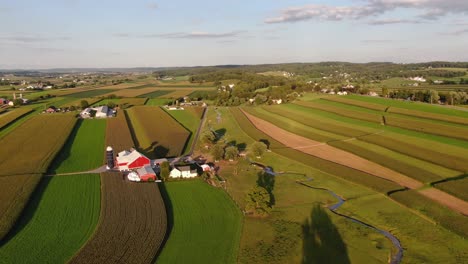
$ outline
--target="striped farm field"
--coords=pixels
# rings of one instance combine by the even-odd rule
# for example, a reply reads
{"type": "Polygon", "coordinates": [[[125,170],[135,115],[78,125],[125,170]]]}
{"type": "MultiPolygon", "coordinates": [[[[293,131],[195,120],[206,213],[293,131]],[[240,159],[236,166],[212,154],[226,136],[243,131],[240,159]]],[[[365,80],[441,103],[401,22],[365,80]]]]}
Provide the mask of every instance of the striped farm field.
{"type": "Polygon", "coordinates": [[[424,196],[420,192],[413,190],[409,190],[403,191],[396,192],[390,195],[390,197],[403,204],[428,216],[433,219],[438,223],[442,225],[446,228],[456,233],[465,238],[468,238],[468,223],[466,220],[466,216],[461,215],[452,211],[451,210],[436,203],[424,196]]]}
{"type": "Polygon", "coordinates": [[[152,262],[163,242],[166,232],[167,217],[164,203],[157,184],[133,183],[124,180],[121,173],[102,173],[101,178],[101,207],[99,223],[94,233],[88,241],[76,254],[69,263],[86,263],[93,264],[120,263],[135,264],[152,262]]]}
{"type": "Polygon", "coordinates": [[[68,94],[65,96],[69,97],[80,98],[85,98],[101,96],[102,95],[111,93],[115,91],[117,91],[113,89],[94,89],[90,90],[86,90],[68,94]]]}
{"type": "Polygon", "coordinates": [[[363,101],[348,99],[348,97],[344,97],[340,96],[336,97],[328,96],[330,97],[325,97],[321,100],[336,102],[350,105],[354,106],[368,109],[373,110],[380,111],[384,112],[387,107],[387,106],[380,104],[363,101]]]}
{"type": "Polygon", "coordinates": [[[145,98],[134,98],[129,97],[125,98],[105,99],[103,99],[92,105],[95,106],[107,105],[111,102],[118,106],[121,106],[121,108],[130,107],[132,106],[143,105],[146,103],[147,99],[145,98]]]}
{"type": "Polygon", "coordinates": [[[126,110],[130,121],[130,125],[136,145],[140,150],[151,158],[160,157],[172,157],[181,155],[183,152],[190,135],[190,132],[182,126],[161,108],[148,106],[137,106],[126,110]]]}
{"type": "Polygon", "coordinates": [[[101,101],[102,99],[100,98],[90,97],[88,98],[82,98],[71,101],[60,103],[56,105],[59,107],[71,107],[69,106],[81,107],[81,101],[85,100],[86,101],[87,101],[89,105],[92,105],[97,103],[101,101]]]}
{"type": "Polygon", "coordinates": [[[190,131],[190,137],[187,143],[187,146],[184,152],[187,154],[190,150],[196,133],[200,125],[201,121],[201,114],[204,113],[199,111],[204,109],[200,107],[187,107],[183,110],[167,110],[167,113],[170,115],[188,130],[190,131]]]}
{"type": "Polygon", "coordinates": [[[239,108],[231,108],[231,112],[239,126],[242,127],[243,131],[256,140],[267,140],[269,143],[269,148],[273,151],[279,154],[290,158],[318,169],[322,171],[342,178],[346,180],[360,184],[379,192],[385,193],[402,188],[399,185],[387,180],[373,176],[373,175],[336,163],[314,156],[302,152],[293,148],[289,148],[256,128],[252,123],[239,108]]]}
{"type": "Polygon", "coordinates": [[[171,99],[155,98],[151,98],[146,101],[145,105],[152,106],[163,106],[168,104],[174,101],[171,99]]]}
{"type": "Polygon", "coordinates": [[[458,177],[453,177],[455,178],[445,181],[441,181],[434,184],[433,186],[441,190],[451,194],[457,197],[466,201],[468,201],[468,179],[467,174],[465,174],[458,177]]]}
{"type": "Polygon", "coordinates": [[[103,160],[104,156],[105,146],[104,146],[106,126],[106,119],[90,119],[86,120],[78,120],[73,131],[62,149],[55,158],[48,171],[50,173],[57,173],[82,172],[92,170],[97,168],[104,164],[103,160]]]}
{"type": "Polygon", "coordinates": [[[155,90],[155,88],[148,87],[150,88],[136,89],[122,89],[104,94],[104,96],[114,95],[120,97],[137,97],[143,94],[151,92],[155,90]]]}
{"type": "Polygon", "coordinates": [[[156,90],[152,89],[154,90],[148,93],[140,94],[139,97],[149,98],[151,99],[155,98],[160,97],[173,92],[175,90],[156,90]]]}
{"type": "Polygon", "coordinates": [[[0,130],[25,115],[33,111],[31,110],[33,109],[25,108],[20,108],[18,109],[10,110],[1,114],[0,117],[0,130]]]}
{"type": "Polygon", "coordinates": [[[468,117],[453,116],[441,114],[424,112],[425,111],[420,111],[401,108],[391,107],[387,109],[389,113],[393,113],[410,116],[418,117],[428,119],[436,120],[454,123],[457,124],[468,125],[468,117]]]}
{"type": "Polygon", "coordinates": [[[237,263],[237,259],[240,236],[242,228],[242,215],[240,211],[226,193],[220,189],[215,188],[199,180],[194,181],[172,182],[164,184],[165,191],[163,192],[169,215],[169,235],[168,239],[156,261],[156,263],[233,263],[237,263]],[[181,248],[183,248],[183,254],[181,254],[181,248]]]}
{"type": "Polygon", "coordinates": [[[0,263],[29,263],[33,264],[39,261],[43,263],[66,263],[81,247],[93,233],[99,218],[100,206],[100,183],[98,175],[76,175],[78,176],[44,177],[33,194],[23,213],[10,234],[0,246],[0,263]]]}
{"type": "Polygon", "coordinates": [[[60,150],[71,132],[76,121],[75,116],[66,114],[68,115],[39,115],[32,118],[23,123],[1,139],[0,159],[1,179],[0,191],[2,198],[0,201],[0,207],[2,214],[0,217],[0,239],[6,234],[13,224],[23,208],[40,179],[40,174],[45,173],[49,165],[55,156],[60,150]],[[15,152],[15,156],[10,154],[15,152]],[[26,158],[16,158],[18,157],[28,157],[26,158]],[[52,134],[56,136],[51,137],[52,134]]]}
{"type": "Polygon", "coordinates": [[[158,97],[161,98],[180,98],[188,95],[194,91],[195,90],[187,89],[179,89],[167,94],[158,97]]]}
{"type": "Polygon", "coordinates": [[[115,118],[111,118],[107,120],[106,134],[106,145],[111,146],[114,150],[115,153],[117,153],[134,147],[134,143],[132,137],[127,121],[124,110],[122,110],[117,112],[117,116],[115,118]]]}

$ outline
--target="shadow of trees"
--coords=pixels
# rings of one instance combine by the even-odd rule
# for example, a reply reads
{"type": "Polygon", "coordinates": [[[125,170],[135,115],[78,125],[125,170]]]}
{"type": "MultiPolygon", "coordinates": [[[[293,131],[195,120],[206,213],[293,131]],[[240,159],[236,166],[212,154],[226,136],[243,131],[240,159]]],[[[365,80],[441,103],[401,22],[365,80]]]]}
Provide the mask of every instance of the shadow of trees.
{"type": "Polygon", "coordinates": [[[273,193],[274,188],[275,184],[275,176],[268,174],[262,171],[258,173],[257,185],[266,189],[266,190],[270,196],[270,207],[274,206],[275,204],[275,197],[273,193]]]}
{"type": "Polygon", "coordinates": [[[302,225],[303,245],[303,257],[302,264],[323,263],[336,263],[345,264],[350,263],[345,243],[343,241],[341,236],[325,210],[321,205],[317,204],[312,209],[310,218],[306,219],[302,225]]]}

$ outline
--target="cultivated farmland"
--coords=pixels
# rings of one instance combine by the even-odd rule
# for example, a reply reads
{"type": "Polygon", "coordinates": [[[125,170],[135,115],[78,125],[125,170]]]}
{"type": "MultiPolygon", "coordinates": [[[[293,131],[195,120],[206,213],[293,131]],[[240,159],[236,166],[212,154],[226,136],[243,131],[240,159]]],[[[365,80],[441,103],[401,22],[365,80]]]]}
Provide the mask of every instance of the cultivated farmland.
{"type": "Polygon", "coordinates": [[[226,193],[203,182],[198,181],[174,182],[168,183],[164,185],[165,192],[165,201],[169,215],[169,237],[155,263],[236,263],[238,247],[241,229],[241,213],[226,193]],[[183,254],[180,253],[183,248],[183,254]]]}
{"type": "Polygon", "coordinates": [[[62,148],[76,121],[73,115],[62,115],[50,116],[40,115],[30,119],[16,128],[0,140],[0,144],[3,146],[0,151],[0,164],[2,185],[0,186],[2,195],[1,205],[4,209],[0,219],[0,238],[2,238],[11,227],[28,200],[30,195],[36,186],[40,179],[40,174],[45,173],[49,165],[58,151],[62,148]],[[15,156],[10,154],[15,152],[15,156]],[[55,137],[50,136],[52,133],[55,137]]]}
{"type": "Polygon", "coordinates": [[[103,164],[103,155],[105,148],[104,143],[105,139],[106,119],[94,119],[92,120],[79,120],[65,145],[56,157],[49,170],[49,173],[57,173],[82,172],[95,169],[103,164]]]}
{"type": "Polygon", "coordinates": [[[157,184],[146,184],[130,183],[125,181],[120,173],[103,173],[101,176],[101,211],[99,224],[95,232],[91,238],[77,254],[73,258],[69,263],[126,263],[130,264],[135,263],[151,263],[155,257],[164,239],[167,221],[164,203],[157,184]]]}
{"type": "Polygon", "coordinates": [[[111,93],[116,90],[112,89],[94,89],[92,90],[87,90],[81,91],[74,93],[68,94],[65,96],[69,97],[80,98],[85,98],[94,97],[106,94],[111,93]]]}
{"type": "Polygon", "coordinates": [[[190,132],[187,130],[162,109],[158,107],[142,106],[138,107],[133,107],[127,110],[128,116],[130,120],[131,127],[137,147],[149,157],[165,157],[178,156],[183,152],[189,137],[190,132]]]}
{"type": "Polygon", "coordinates": [[[186,147],[184,152],[187,153],[190,149],[192,145],[195,135],[200,125],[201,119],[203,112],[204,108],[196,107],[187,107],[183,110],[172,110],[174,111],[168,110],[167,113],[169,114],[180,123],[188,130],[190,131],[190,137],[187,143],[187,147],[186,147]]]}
{"type": "Polygon", "coordinates": [[[163,90],[158,90],[143,94],[140,94],[139,97],[150,98],[150,99],[164,96],[165,95],[174,92],[174,90],[170,90],[167,89],[163,90]]]}
{"type": "Polygon", "coordinates": [[[107,121],[106,134],[106,144],[114,149],[114,152],[117,153],[134,147],[134,143],[132,137],[127,121],[124,110],[118,112],[116,117],[112,118],[107,121]]]}
{"type": "Polygon", "coordinates": [[[0,115],[0,130],[25,115],[31,112],[32,110],[33,109],[23,108],[19,108],[21,109],[17,109],[9,111],[0,115]]]}
{"type": "Polygon", "coordinates": [[[7,239],[0,246],[0,263],[35,263],[39,261],[45,263],[65,263],[74,255],[93,233],[99,217],[100,205],[100,188],[98,175],[77,175],[79,176],[44,177],[33,194],[30,201],[24,210],[20,219],[15,225],[7,239]]]}

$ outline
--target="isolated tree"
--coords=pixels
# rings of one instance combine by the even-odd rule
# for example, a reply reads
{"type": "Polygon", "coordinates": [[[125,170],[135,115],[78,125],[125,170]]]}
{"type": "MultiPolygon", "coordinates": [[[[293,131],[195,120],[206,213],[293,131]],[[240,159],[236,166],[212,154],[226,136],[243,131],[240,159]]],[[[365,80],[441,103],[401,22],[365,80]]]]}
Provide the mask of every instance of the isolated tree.
{"type": "Polygon", "coordinates": [[[265,188],[258,186],[256,186],[248,192],[245,199],[246,201],[246,205],[245,209],[247,212],[251,212],[255,214],[256,215],[264,216],[268,215],[271,210],[270,204],[270,195],[265,188]]]}
{"type": "Polygon", "coordinates": [[[224,146],[220,144],[215,144],[212,149],[211,152],[212,155],[214,159],[215,160],[217,161],[222,159],[224,155],[224,146]]]}
{"type": "Polygon", "coordinates": [[[215,140],[216,139],[214,134],[212,133],[214,132],[209,131],[205,131],[202,136],[202,140],[205,144],[209,144],[214,142],[215,140]]]}
{"type": "Polygon", "coordinates": [[[88,101],[86,100],[82,100],[80,103],[81,108],[83,108],[83,109],[88,107],[89,105],[88,101]]]}
{"type": "Polygon", "coordinates": [[[225,149],[225,158],[229,160],[233,160],[236,159],[239,153],[238,148],[235,146],[230,146],[225,149]]]}
{"type": "Polygon", "coordinates": [[[389,93],[389,91],[387,87],[382,87],[382,96],[384,97],[388,97],[389,93]]]}
{"type": "Polygon", "coordinates": [[[23,104],[23,100],[19,98],[13,100],[13,105],[15,106],[19,106],[23,104]]]}
{"type": "Polygon", "coordinates": [[[431,90],[429,91],[430,95],[430,103],[432,104],[433,102],[437,102],[440,98],[437,91],[435,90],[431,90]]]}
{"type": "Polygon", "coordinates": [[[252,155],[258,158],[260,158],[264,153],[267,149],[267,146],[262,142],[255,142],[250,146],[249,151],[252,155]]]}
{"type": "Polygon", "coordinates": [[[457,100],[458,100],[458,94],[456,92],[452,91],[450,91],[448,95],[448,96],[450,100],[450,104],[453,105],[454,105],[454,101],[457,100]]]}
{"type": "Polygon", "coordinates": [[[112,102],[108,102],[107,106],[112,109],[115,108],[116,104],[115,103],[111,101],[112,102]]]}
{"type": "Polygon", "coordinates": [[[71,111],[75,111],[76,109],[77,108],[73,105],[71,106],[70,106],[69,110],[71,111]]]}
{"type": "Polygon", "coordinates": [[[162,162],[160,165],[160,177],[165,181],[167,181],[169,177],[170,171],[170,166],[168,162],[162,162]]]}

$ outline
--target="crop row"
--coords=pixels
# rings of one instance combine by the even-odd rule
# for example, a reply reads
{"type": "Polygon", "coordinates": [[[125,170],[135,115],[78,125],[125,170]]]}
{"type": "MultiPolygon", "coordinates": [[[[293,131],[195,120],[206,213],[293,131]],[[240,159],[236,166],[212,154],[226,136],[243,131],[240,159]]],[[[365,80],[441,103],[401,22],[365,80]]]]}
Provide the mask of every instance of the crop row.
{"type": "Polygon", "coordinates": [[[157,184],[143,184],[126,182],[120,173],[103,173],[101,176],[101,211],[99,224],[93,236],[72,259],[69,263],[151,263],[154,259],[164,239],[167,226],[167,220],[165,206],[157,184]]]}
{"type": "Polygon", "coordinates": [[[0,130],[16,120],[29,113],[33,110],[32,109],[26,108],[19,108],[21,109],[17,109],[9,111],[0,115],[0,130]]]}
{"type": "Polygon", "coordinates": [[[0,140],[0,144],[2,147],[0,151],[0,165],[1,177],[0,193],[2,193],[2,199],[0,199],[0,208],[3,208],[0,223],[0,238],[2,238],[11,227],[25,205],[40,179],[40,174],[45,173],[49,165],[55,156],[57,152],[61,149],[73,128],[76,121],[73,115],[56,115],[52,116],[40,115],[30,119],[16,128],[0,140]]]}
{"type": "Polygon", "coordinates": [[[418,211],[428,216],[446,228],[466,238],[468,237],[468,223],[466,220],[466,216],[456,213],[445,207],[422,195],[415,190],[407,190],[405,191],[400,191],[390,194],[391,198],[408,207],[418,211]]]}
{"type": "Polygon", "coordinates": [[[124,110],[120,110],[115,118],[112,118],[107,121],[106,134],[106,141],[107,145],[112,147],[116,153],[125,150],[135,147],[132,137],[127,121],[124,110]]]}
{"type": "Polygon", "coordinates": [[[358,119],[375,123],[381,123],[383,119],[382,120],[382,115],[360,111],[353,110],[336,107],[335,106],[321,103],[299,101],[295,103],[297,104],[306,107],[320,110],[329,112],[343,116],[351,118],[358,119]]]}
{"type": "Polygon", "coordinates": [[[155,98],[163,96],[170,93],[174,92],[176,90],[156,90],[148,93],[138,95],[138,97],[145,98],[155,98]]]}
{"type": "MultiPolygon", "coordinates": [[[[268,141],[270,149],[279,154],[298,161],[309,166],[313,167],[330,174],[365,186],[380,192],[386,193],[393,190],[400,189],[400,186],[392,182],[342,165],[307,154],[294,149],[288,148],[282,144],[257,129],[240,110],[239,108],[231,108],[231,112],[242,130],[255,140],[264,140],[268,141]]],[[[244,110],[254,115],[250,108],[245,108],[244,110]]]]}
{"type": "Polygon", "coordinates": [[[349,99],[342,97],[324,97],[326,98],[322,98],[322,100],[336,102],[350,105],[378,111],[384,111],[388,107],[387,106],[379,104],[368,102],[360,101],[349,99]]]}
{"type": "Polygon", "coordinates": [[[69,107],[73,106],[77,107],[81,107],[81,101],[87,101],[89,105],[92,105],[97,103],[103,99],[100,98],[91,97],[89,98],[83,98],[77,99],[73,101],[69,102],[65,102],[58,105],[56,106],[63,107],[69,107]]]}
{"type": "Polygon", "coordinates": [[[191,133],[187,130],[162,109],[158,107],[142,106],[137,107],[133,107],[128,110],[127,111],[131,126],[131,130],[134,136],[134,140],[139,149],[151,158],[162,157],[172,157],[181,155],[191,133]]]}
{"type": "Polygon", "coordinates": [[[466,201],[468,201],[468,178],[466,174],[465,173],[464,178],[451,180],[436,182],[433,186],[437,188],[453,195],[457,197],[466,201]]]}
{"type": "Polygon", "coordinates": [[[455,116],[444,115],[442,114],[431,113],[420,111],[401,108],[391,107],[389,109],[388,107],[388,112],[393,113],[411,116],[428,119],[430,119],[442,121],[459,124],[466,125],[468,125],[468,118],[461,117],[455,116]]]}

